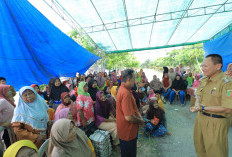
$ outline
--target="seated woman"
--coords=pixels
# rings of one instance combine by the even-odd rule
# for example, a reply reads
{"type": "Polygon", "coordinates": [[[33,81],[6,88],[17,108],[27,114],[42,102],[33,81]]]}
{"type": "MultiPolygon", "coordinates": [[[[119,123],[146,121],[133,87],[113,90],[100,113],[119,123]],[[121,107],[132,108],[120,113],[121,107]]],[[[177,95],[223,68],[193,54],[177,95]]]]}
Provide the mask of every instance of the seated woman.
{"type": "Polygon", "coordinates": [[[161,136],[165,135],[167,132],[166,128],[164,126],[164,113],[165,113],[158,105],[158,101],[154,99],[153,99],[149,101],[149,108],[147,112],[147,119],[150,121],[145,125],[145,129],[144,130],[146,135],[150,135],[154,137],[161,136]]]}
{"type": "Polygon", "coordinates": [[[41,93],[39,86],[35,84],[32,84],[31,87],[33,87],[38,94],[43,98],[46,100],[49,100],[48,96],[43,92],[44,93],[41,93]]]}
{"type": "Polygon", "coordinates": [[[115,99],[116,101],[117,99],[118,86],[113,86],[111,89],[111,94],[115,99]]]}
{"type": "Polygon", "coordinates": [[[9,147],[5,152],[3,156],[4,157],[37,157],[39,156],[37,147],[36,147],[32,141],[28,140],[21,140],[17,142],[16,142],[9,147]]]}
{"type": "Polygon", "coordinates": [[[95,124],[98,128],[107,131],[109,131],[113,140],[113,145],[115,145],[115,146],[119,144],[119,139],[117,133],[116,120],[111,111],[111,104],[106,99],[106,97],[104,93],[105,92],[99,91],[96,96],[96,103],[94,107],[95,111],[95,120],[96,118],[95,124]]]}
{"type": "Polygon", "coordinates": [[[230,63],[227,68],[227,71],[225,73],[231,80],[232,78],[232,63],[230,63]]]}
{"type": "Polygon", "coordinates": [[[198,74],[196,75],[195,76],[195,81],[193,83],[192,87],[197,88],[199,87],[200,81],[200,75],[198,74]]]}
{"type": "Polygon", "coordinates": [[[156,96],[156,94],[155,94],[153,89],[151,87],[148,92],[148,95],[147,100],[148,102],[151,98],[156,96]]]}
{"type": "Polygon", "coordinates": [[[92,99],[94,102],[95,104],[96,98],[96,94],[98,91],[97,85],[97,81],[93,79],[91,79],[88,84],[88,91],[87,91],[90,95],[92,99]]]}
{"type": "Polygon", "coordinates": [[[9,85],[0,85],[0,116],[0,126],[6,126],[4,127],[10,126],[14,111],[15,106],[13,98],[15,95],[15,91],[13,87],[9,85]]]}
{"type": "Polygon", "coordinates": [[[48,156],[51,157],[94,157],[96,156],[91,142],[88,138],[83,131],[75,126],[74,122],[68,119],[59,119],[53,126],[51,130],[51,138],[49,142],[48,152],[48,156]]]}
{"type": "Polygon", "coordinates": [[[67,84],[66,86],[69,90],[70,91],[69,94],[71,98],[72,101],[76,101],[75,91],[73,87],[73,84],[67,84]]]}
{"type": "Polygon", "coordinates": [[[147,101],[147,97],[145,93],[146,92],[143,92],[141,87],[139,87],[138,90],[138,94],[140,102],[141,105],[144,106],[146,105],[147,101]]]}
{"type": "Polygon", "coordinates": [[[68,119],[72,120],[73,118],[72,113],[70,108],[64,108],[60,110],[56,115],[54,119],[53,124],[58,120],[61,119],[65,118],[68,119]]]}
{"type": "Polygon", "coordinates": [[[61,94],[61,98],[62,102],[57,108],[56,112],[55,113],[55,117],[57,113],[61,110],[65,108],[70,108],[72,114],[73,120],[76,124],[77,122],[77,115],[76,117],[77,113],[77,109],[76,106],[72,100],[71,101],[71,97],[70,94],[68,92],[64,92],[61,94]]]}
{"type": "Polygon", "coordinates": [[[95,119],[94,114],[93,101],[88,92],[88,86],[86,82],[80,82],[78,88],[78,96],[76,101],[77,109],[77,123],[79,127],[80,128],[85,131],[85,132],[89,137],[95,130],[95,119]]]}
{"type": "Polygon", "coordinates": [[[170,94],[169,102],[171,105],[175,97],[175,95],[180,95],[181,106],[184,106],[184,101],[185,93],[187,86],[184,82],[180,76],[181,75],[176,75],[176,77],[172,84],[171,90],[172,88],[172,90],[170,94]]]}
{"type": "Polygon", "coordinates": [[[47,124],[49,119],[47,114],[48,106],[45,101],[33,88],[29,86],[25,86],[20,89],[19,94],[20,95],[18,105],[16,106],[12,120],[12,125],[14,132],[16,135],[18,140],[21,140],[26,139],[30,140],[39,148],[47,138],[47,124]]]}
{"type": "Polygon", "coordinates": [[[0,85],[0,126],[8,127],[4,131],[3,137],[6,147],[9,147],[13,141],[11,141],[9,135],[8,131],[12,131],[12,129],[10,128],[15,106],[17,106],[14,103],[14,98],[13,98],[16,94],[16,93],[13,87],[9,85],[0,85]]]}
{"type": "Polygon", "coordinates": [[[62,84],[59,78],[55,78],[57,79],[54,79],[53,85],[52,85],[50,94],[49,97],[50,95],[50,100],[53,105],[52,105],[54,110],[56,110],[56,109],[59,105],[60,104],[62,103],[61,97],[61,93],[65,92],[69,92],[68,88],[62,84]]]}
{"type": "Polygon", "coordinates": [[[162,81],[163,95],[164,99],[167,99],[168,98],[171,91],[170,87],[172,86],[172,81],[169,77],[168,73],[165,73],[162,81]]]}
{"type": "Polygon", "coordinates": [[[111,95],[111,90],[109,86],[105,86],[104,90],[103,90],[107,100],[111,103],[112,114],[113,114],[115,118],[116,116],[116,102],[115,98],[111,95]]]}
{"type": "Polygon", "coordinates": [[[155,74],[153,77],[153,79],[150,83],[150,88],[152,88],[153,89],[155,93],[157,93],[161,94],[162,92],[161,87],[162,89],[162,84],[161,83],[155,74]]]}

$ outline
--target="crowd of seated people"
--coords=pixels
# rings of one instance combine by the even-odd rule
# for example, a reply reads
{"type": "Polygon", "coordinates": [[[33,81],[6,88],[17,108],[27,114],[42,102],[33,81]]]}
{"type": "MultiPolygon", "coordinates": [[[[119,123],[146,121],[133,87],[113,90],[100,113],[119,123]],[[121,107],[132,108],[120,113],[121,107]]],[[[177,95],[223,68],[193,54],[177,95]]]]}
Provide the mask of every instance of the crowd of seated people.
{"type": "MultiPolygon", "coordinates": [[[[17,141],[12,142],[6,129],[5,129],[2,135],[6,149],[4,157],[8,157],[9,152],[14,148],[14,156],[20,156],[21,152],[38,154],[38,150],[45,141],[50,138],[49,143],[49,155],[53,157],[64,156],[73,156],[83,154],[83,156],[95,156],[94,149],[88,137],[98,129],[109,131],[112,138],[112,143],[115,148],[118,148],[119,142],[116,126],[116,112],[117,92],[121,84],[121,76],[115,71],[108,73],[102,72],[87,75],[81,75],[62,82],[59,78],[51,78],[47,86],[41,86],[34,84],[30,86],[24,86],[19,91],[19,100],[17,105],[13,100],[16,93],[13,86],[7,85],[7,81],[4,77],[0,77],[0,126],[12,129],[17,138],[17,141]]],[[[144,131],[147,135],[154,136],[162,136],[168,133],[166,125],[165,110],[163,103],[168,102],[171,106],[176,96],[180,101],[180,105],[184,107],[185,96],[195,90],[199,85],[200,75],[184,69],[180,63],[179,67],[173,68],[165,67],[161,81],[155,74],[149,83],[144,71],[142,69],[135,74],[135,86],[131,89],[139,111],[147,121],[144,131]]],[[[231,71],[228,67],[227,75],[231,77],[231,71]]]]}

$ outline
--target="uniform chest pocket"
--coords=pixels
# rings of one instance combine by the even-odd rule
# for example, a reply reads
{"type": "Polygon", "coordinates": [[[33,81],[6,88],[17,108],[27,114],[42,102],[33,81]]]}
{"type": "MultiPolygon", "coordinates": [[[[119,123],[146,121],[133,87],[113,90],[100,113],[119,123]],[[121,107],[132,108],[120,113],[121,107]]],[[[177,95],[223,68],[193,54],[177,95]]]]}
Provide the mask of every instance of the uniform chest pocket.
{"type": "Polygon", "coordinates": [[[217,90],[211,90],[210,93],[211,96],[217,98],[221,96],[221,93],[217,90]]]}

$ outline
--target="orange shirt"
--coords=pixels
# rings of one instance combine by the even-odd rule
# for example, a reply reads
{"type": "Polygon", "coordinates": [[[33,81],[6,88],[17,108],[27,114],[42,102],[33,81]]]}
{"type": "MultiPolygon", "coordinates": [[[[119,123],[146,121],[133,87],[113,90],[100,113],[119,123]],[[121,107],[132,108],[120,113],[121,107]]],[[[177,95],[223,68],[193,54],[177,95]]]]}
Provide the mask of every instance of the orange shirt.
{"type": "Polygon", "coordinates": [[[139,127],[137,124],[132,123],[128,122],[125,118],[125,116],[130,116],[134,115],[139,117],[139,115],[135,100],[132,94],[131,89],[129,89],[123,84],[122,84],[118,91],[117,98],[116,110],[116,114],[117,130],[119,139],[126,141],[129,141],[136,138],[138,133],[139,127]]]}

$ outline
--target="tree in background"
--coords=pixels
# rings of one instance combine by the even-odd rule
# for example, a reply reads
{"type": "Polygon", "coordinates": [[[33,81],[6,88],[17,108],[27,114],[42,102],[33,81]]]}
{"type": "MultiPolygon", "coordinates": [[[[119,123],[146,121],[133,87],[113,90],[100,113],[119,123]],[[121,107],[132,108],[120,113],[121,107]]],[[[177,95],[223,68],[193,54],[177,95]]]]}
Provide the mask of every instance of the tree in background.
{"type": "Polygon", "coordinates": [[[202,46],[202,44],[195,44],[197,45],[187,46],[183,47],[182,49],[174,50],[170,52],[168,52],[166,57],[161,57],[157,59],[153,62],[149,60],[146,60],[142,65],[141,63],[141,67],[146,68],[150,68],[163,69],[161,68],[165,66],[170,67],[175,67],[179,65],[179,63],[181,63],[186,67],[190,67],[192,71],[195,71],[200,72],[200,64],[203,62],[204,58],[204,52],[202,46]]]}
{"type": "MultiPolygon", "coordinates": [[[[140,63],[132,54],[128,53],[119,53],[115,54],[107,54],[103,57],[104,65],[105,63],[105,68],[111,70],[115,69],[130,68],[139,68],[140,64],[140,63]]],[[[97,45],[93,44],[93,42],[90,38],[81,36],[80,35],[78,32],[74,30],[67,34],[74,40],[84,48],[90,52],[95,54],[99,56],[99,48],[97,45]]]]}

